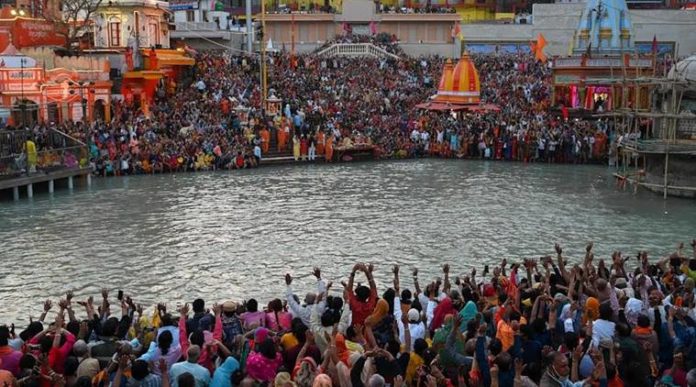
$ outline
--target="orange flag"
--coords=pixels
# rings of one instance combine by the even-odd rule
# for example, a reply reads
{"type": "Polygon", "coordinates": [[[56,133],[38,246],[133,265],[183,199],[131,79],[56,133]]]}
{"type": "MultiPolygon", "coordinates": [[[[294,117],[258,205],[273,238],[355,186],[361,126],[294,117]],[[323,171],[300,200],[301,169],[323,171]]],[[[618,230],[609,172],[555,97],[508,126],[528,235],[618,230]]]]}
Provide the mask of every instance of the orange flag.
{"type": "Polygon", "coordinates": [[[540,32],[537,37],[537,40],[535,45],[534,46],[534,52],[536,59],[546,63],[547,59],[547,58],[543,51],[544,47],[548,44],[547,43],[544,37],[540,32]]]}

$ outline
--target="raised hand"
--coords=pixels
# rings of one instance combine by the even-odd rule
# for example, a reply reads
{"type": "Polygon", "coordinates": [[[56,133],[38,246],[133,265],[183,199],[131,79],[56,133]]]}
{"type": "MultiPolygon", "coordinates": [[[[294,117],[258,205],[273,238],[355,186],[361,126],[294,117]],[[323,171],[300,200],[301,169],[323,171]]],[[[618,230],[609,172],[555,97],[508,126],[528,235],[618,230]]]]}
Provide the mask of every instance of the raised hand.
{"type": "Polygon", "coordinates": [[[102,288],[101,291],[102,298],[105,300],[108,299],[109,290],[106,288],[102,288]]]}
{"type": "Polygon", "coordinates": [[[158,366],[160,371],[162,375],[168,374],[168,367],[166,362],[164,358],[162,356],[159,360],[158,366]]]}
{"type": "MultiPolygon", "coordinates": [[[[180,307],[179,311],[182,316],[186,316],[188,314],[189,310],[189,305],[190,304],[186,303],[180,307]]],[[[160,304],[158,305],[158,309],[160,309],[162,308],[159,308],[159,305],[163,305],[164,304],[160,304]]]]}
{"type": "Polygon", "coordinates": [[[442,267],[443,273],[448,274],[450,269],[450,268],[449,264],[444,264],[442,267]]]}
{"type": "Polygon", "coordinates": [[[591,250],[592,251],[593,246],[593,242],[589,242],[586,247],[586,251],[588,254],[591,250]]]}
{"type": "Polygon", "coordinates": [[[51,300],[49,299],[47,299],[44,303],[43,308],[44,312],[48,312],[52,307],[53,305],[51,300]]]}
{"type": "Polygon", "coordinates": [[[68,303],[70,303],[74,296],[74,294],[72,290],[68,290],[66,293],[66,299],[68,303]]]}
{"type": "Polygon", "coordinates": [[[142,304],[138,304],[136,308],[136,312],[137,312],[139,316],[142,316],[144,311],[144,308],[142,304]]]}
{"type": "Polygon", "coordinates": [[[392,273],[396,275],[397,274],[399,273],[399,266],[400,265],[396,264],[394,265],[393,265],[392,269],[392,273]]]}
{"type": "Polygon", "coordinates": [[[292,274],[286,273],[285,278],[286,285],[289,286],[291,285],[293,279],[291,275],[292,274]]]}
{"type": "Polygon", "coordinates": [[[69,302],[65,299],[60,299],[58,304],[60,309],[63,310],[67,309],[69,306],[69,302]]]}
{"type": "Polygon", "coordinates": [[[416,277],[417,277],[418,273],[418,268],[413,268],[412,273],[413,276],[416,277]]]}
{"type": "Polygon", "coordinates": [[[573,351],[572,356],[575,362],[579,364],[580,359],[581,360],[583,353],[583,349],[582,345],[576,345],[575,349],[573,351]]]}
{"type": "Polygon", "coordinates": [[[366,271],[371,274],[372,273],[374,269],[374,265],[371,263],[369,263],[366,267],[366,271]]]}
{"type": "Polygon", "coordinates": [[[515,371],[516,376],[521,376],[523,371],[526,366],[520,358],[516,358],[514,363],[515,371]]]}
{"type": "Polygon", "coordinates": [[[460,327],[463,321],[462,316],[458,314],[454,316],[453,323],[453,330],[458,330],[460,327]]]}
{"type": "Polygon", "coordinates": [[[222,305],[218,304],[219,303],[214,303],[212,309],[215,316],[217,316],[221,315],[222,309],[222,305]]]}
{"type": "Polygon", "coordinates": [[[560,256],[562,253],[562,248],[557,242],[554,247],[557,254],[558,255],[560,256]]]}
{"type": "Polygon", "coordinates": [[[319,267],[314,267],[312,274],[317,278],[317,280],[321,279],[321,271],[319,267]]]}

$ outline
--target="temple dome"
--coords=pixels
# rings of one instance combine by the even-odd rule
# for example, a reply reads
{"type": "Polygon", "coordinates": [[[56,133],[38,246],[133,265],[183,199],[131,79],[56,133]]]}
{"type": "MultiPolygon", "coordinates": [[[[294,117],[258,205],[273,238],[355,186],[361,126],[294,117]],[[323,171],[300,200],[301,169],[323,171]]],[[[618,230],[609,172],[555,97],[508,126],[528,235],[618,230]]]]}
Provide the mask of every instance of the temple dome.
{"type": "Polygon", "coordinates": [[[668,79],[672,80],[685,81],[696,82],[696,55],[693,55],[678,62],[672,67],[667,75],[668,79]]]}
{"type": "Polygon", "coordinates": [[[450,59],[445,63],[437,94],[432,99],[437,102],[456,104],[480,104],[480,81],[478,72],[474,64],[469,55],[465,51],[455,67],[450,59]]]}

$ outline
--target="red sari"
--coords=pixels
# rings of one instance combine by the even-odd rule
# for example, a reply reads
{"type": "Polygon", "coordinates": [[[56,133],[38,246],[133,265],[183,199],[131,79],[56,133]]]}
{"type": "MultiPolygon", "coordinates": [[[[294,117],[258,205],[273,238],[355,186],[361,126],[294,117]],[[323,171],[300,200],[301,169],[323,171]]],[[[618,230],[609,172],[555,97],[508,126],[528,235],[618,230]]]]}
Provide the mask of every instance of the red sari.
{"type": "Polygon", "coordinates": [[[308,154],[308,141],[304,136],[300,141],[300,155],[304,157],[305,156],[308,154]]]}

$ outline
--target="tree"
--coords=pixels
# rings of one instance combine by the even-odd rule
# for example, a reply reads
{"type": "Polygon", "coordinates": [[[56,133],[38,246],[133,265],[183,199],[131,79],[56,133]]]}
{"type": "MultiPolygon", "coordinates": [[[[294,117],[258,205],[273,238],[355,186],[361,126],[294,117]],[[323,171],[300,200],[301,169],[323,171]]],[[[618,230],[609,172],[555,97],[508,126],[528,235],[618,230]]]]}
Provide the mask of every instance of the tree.
{"type": "Polygon", "coordinates": [[[82,35],[91,31],[93,19],[103,0],[62,0],[61,16],[53,18],[54,22],[62,24],[62,28],[57,28],[56,32],[60,35],[65,36],[65,48],[68,53],[77,53],[80,49],[79,40],[82,35]]]}

